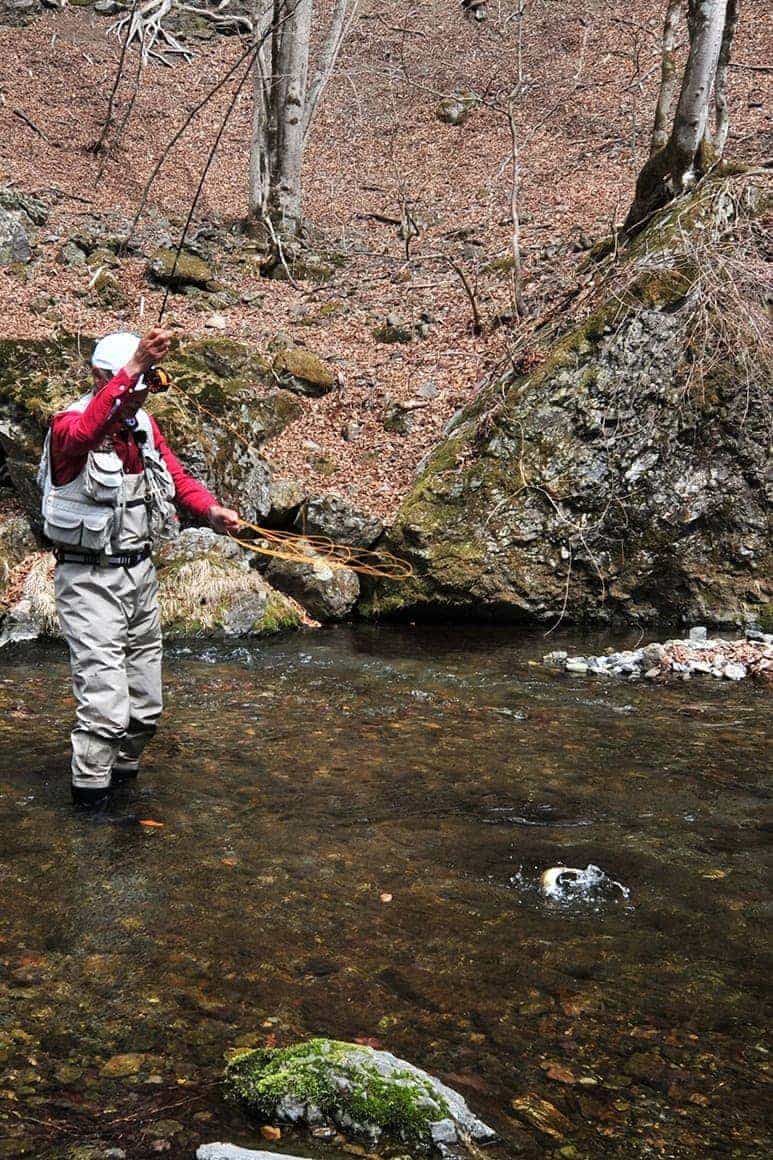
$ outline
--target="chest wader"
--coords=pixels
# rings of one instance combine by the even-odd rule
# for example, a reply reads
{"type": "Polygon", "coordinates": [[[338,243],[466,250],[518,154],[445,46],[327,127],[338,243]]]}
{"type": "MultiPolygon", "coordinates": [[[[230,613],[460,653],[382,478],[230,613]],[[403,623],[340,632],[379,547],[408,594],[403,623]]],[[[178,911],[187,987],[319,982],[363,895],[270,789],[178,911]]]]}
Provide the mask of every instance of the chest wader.
{"type": "MultiPolygon", "coordinates": [[[[174,484],[154,447],[148,416],[140,410],[137,417],[137,439],[145,469],[138,475],[125,475],[120,458],[111,447],[90,453],[83,471],[72,483],[57,488],[51,481],[49,434],[38,478],[43,491],[44,532],[53,543],[56,557],[55,591],[58,616],[70,653],[73,689],[77,707],[75,727],[72,732],[72,784],[76,789],[100,791],[110,787],[112,773],[132,776],[136,772],[143,749],[155,731],[162,709],[161,665],[162,649],[156,574],[150,554],[152,539],[172,523],[174,484]]],[[[86,397],[74,409],[84,409],[91,397],[86,397]]]]}

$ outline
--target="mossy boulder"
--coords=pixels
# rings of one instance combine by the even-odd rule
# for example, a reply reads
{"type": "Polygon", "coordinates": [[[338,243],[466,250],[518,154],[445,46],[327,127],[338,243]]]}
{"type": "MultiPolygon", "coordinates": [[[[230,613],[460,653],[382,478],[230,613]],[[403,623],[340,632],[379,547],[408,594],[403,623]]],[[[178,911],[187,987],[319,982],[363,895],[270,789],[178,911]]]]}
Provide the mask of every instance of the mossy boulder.
{"type": "Polygon", "coordinates": [[[448,425],[445,438],[425,461],[399,511],[387,547],[412,561],[416,575],[408,583],[378,582],[359,608],[371,614],[456,615],[553,624],[560,620],[643,624],[659,620],[722,624],[755,620],[770,598],[771,559],[765,481],[769,427],[769,362],[755,334],[764,297],[761,286],[721,280],[747,265],[756,235],[749,222],[760,204],[751,185],[704,182],[696,194],[665,210],[621,254],[607,257],[588,315],[554,334],[539,333],[540,349],[534,370],[498,373],[448,425]],[[739,312],[738,295],[749,297],[739,312]]]}
{"type": "Polygon", "coordinates": [[[334,385],[336,380],[335,371],[327,362],[310,350],[299,347],[292,347],[279,350],[274,360],[273,368],[282,386],[299,394],[314,397],[318,397],[328,393],[334,385]]]}
{"type": "Polygon", "coordinates": [[[216,282],[214,272],[205,260],[189,251],[183,249],[178,256],[175,249],[160,246],[150,258],[148,264],[148,272],[154,281],[177,290],[191,286],[203,289],[216,289],[216,282]]]}
{"type": "Polygon", "coordinates": [[[238,1055],[227,1065],[225,1079],[227,1091],[261,1121],[274,1120],[312,1125],[327,1121],[342,1131],[373,1144],[384,1137],[426,1152],[442,1145],[457,1145],[468,1139],[479,1142],[491,1140],[495,1134],[471,1113],[462,1097],[429,1074],[387,1052],[340,1041],[319,1038],[285,1048],[252,1050],[238,1055]]]}
{"type": "Polygon", "coordinates": [[[199,636],[220,637],[267,636],[299,627],[303,614],[296,604],[274,589],[250,564],[245,554],[238,546],[207,529],[187,529],[176,539],[165,543],[156,554],[159,579],[159,600],[165,635],[181,637],[199,636]]]}
{"type": "Polygon", "coordinates": [[[480,97],[470,89],[460,89],[442,98],[436,109],[436,117],[442,122],[456,127],[464,125],[472,112],[481,102],[480,97]]]}

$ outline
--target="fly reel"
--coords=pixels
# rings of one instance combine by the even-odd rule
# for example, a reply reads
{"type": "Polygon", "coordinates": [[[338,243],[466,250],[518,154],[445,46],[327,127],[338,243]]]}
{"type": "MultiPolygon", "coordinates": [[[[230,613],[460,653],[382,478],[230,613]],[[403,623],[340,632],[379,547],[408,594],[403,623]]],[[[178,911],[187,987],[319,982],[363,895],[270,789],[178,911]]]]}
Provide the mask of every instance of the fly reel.
{"type": "Polygon", "coordinates": [[[172,386],[172,380],[170,375],[163,367],[157,366],[152,366],[144,374],[144,380],[150,394],[158,394],[166,391],[172,386]]]}

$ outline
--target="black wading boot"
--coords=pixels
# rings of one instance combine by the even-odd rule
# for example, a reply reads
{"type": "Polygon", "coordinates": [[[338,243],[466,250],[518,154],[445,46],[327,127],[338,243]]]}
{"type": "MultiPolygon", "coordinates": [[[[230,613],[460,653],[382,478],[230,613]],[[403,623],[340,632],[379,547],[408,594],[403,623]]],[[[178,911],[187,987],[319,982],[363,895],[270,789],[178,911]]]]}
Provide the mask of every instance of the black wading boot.
{"type": "Polygon", "coordinates": [[[106,809],[111,799],[111,786],[101,787],[86,787],[71,785],[71,789],[73,805],[78,809],[97,812],[106,809]]]}

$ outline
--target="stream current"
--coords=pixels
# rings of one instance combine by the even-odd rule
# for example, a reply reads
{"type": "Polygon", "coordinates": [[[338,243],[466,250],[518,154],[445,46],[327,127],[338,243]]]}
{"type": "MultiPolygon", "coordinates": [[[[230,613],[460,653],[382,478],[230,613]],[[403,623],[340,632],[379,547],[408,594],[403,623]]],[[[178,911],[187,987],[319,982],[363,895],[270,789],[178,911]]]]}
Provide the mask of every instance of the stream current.
{"type": "Polygon", "coordinates": [[[192,1158],[198,1143],[220,1140],[334,1160],[351,1153],[296,1133],[269,1145],[239,1109],[224,1102],[218,1081],[226,1055],[239,1045],[283,1045],[314,1034],[363,1041],[392,1051],[448,1081],[501,1136],[493,1157],[768,1157],[761,1093],[767,1062],[764,1008],[769,972],[764,844],[773,820],[765,785],[770,698],[759,686],[696,680],[663,686],[567,677],[537,663],[550,648],[596,652],[633,643],[629,638],[471,628],[321,630],[269,643],[171,646],[166,661],[166,714],[139,779],[119,789],[108,812],[92,817],[71,811],[66,748],[73,711],[66,654],[56,646],[13,646],[0,660],[0,1158],[95,1160],[112,1146],[134,1160],[159,1155],[192,1158]],[[564,890],[543,890],[543,871],[559,866],[593,869],[564,890]]]}

